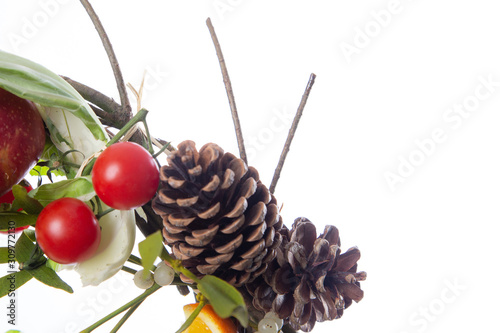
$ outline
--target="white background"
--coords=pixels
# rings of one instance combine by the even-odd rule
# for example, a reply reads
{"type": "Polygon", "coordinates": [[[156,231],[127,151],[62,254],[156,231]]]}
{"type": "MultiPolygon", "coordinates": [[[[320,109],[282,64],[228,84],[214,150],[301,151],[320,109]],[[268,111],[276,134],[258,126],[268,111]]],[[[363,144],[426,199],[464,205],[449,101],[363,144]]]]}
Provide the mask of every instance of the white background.
{"type": "MultiPolygon", "coordinates": [[[[211,140],[237,155],[237,146],[219,65],[205,21],[210,15],[220,40],[232,82],[248,150],[256,152],[249,163],[257,167],[264,183],[269,184],[292,119],[311,72],[318,76],[275,194],[283,207],[282,213],[287,226],[297,217],[306,216],[316,224],[319,233],[327,223],[339,227],[344,251],[355,244],[362,251],[358,269],[368,271],[364,300],[348,309],[342,319],[317,325],[313,332],[382,332],[397,333],[498,331],[498,249],[495,244],[498,237],[500,186],[499,130],[500,84],[499,7],[495,1],[366,0],[352,1],[244,1],[240,0],[202,1],[145,1],[93,1],[113,44],[126,81],[138,87],[144,72],[148,70],[143,106],[150,110],[149,122],[153,135],[178,143],[186,139],[196,140],[198,147],[211,140]],[[392,187],[386,179],[389,172],[393,180],[392,187]],[[465,110],[461,116],[452,108],[465,110]]],[[[0,49],[22,55],[118,99],[114,79],[101,43],[85,12],[77,1],[33,0],[1,1],[0,6],[0,49]]],[[[69,273],[64,275],[76,291],[73,296],[32,281],[19,290],[18,328],[24,333],[77,332],[140,293],[126,273],[96,288],[80,288],[78,278],[69,273]]],[[[164,288],[148,299],[127,322],[122,332],[174,332],[183,321],[182,306],[194,299],[179,296],[174,288],[164,288]]],[[[4,315],[0,317],[0,329],[8,329],[4,315]]],[[[96,331],[109,332],[114,323],[96,331]]]]}

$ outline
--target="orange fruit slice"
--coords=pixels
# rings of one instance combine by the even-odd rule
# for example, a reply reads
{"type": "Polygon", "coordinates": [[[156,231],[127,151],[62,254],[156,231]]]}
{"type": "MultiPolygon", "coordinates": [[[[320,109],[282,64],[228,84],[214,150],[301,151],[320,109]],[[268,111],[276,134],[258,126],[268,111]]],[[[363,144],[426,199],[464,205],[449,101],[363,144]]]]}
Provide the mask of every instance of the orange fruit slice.
{"type": "MultiPolygon", "coordinates": [[[[223,319],[218,316],[213,309],[210,304],[204,306],[202,310],[191,325],[182,333],[236,333],[237,331],[236,326],[230,318],[223,319]]],[[[185,314],[186,320],[189,316],[195,310],[198,305],[197,303],[185,305],[183,309],[185,314]]]]}

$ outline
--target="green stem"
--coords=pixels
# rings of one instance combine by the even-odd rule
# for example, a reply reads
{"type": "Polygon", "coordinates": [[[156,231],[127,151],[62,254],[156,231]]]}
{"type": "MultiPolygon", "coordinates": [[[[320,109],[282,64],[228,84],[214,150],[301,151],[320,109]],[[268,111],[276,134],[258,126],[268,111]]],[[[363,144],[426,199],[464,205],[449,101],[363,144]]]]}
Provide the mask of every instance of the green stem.
{"type": "Polygon", "coordinates": [[[137,265],[142,266],[142,260],[138,257],[132,254],[131,253],[128,259],[128,261],[137,265]]]}
{"type": "Polygon", "coordinates": [[[122,266],[121,270],[122,270],[131,274],[135,275],[135,274],[137,271],[133,269],[126,266],[122,266]]]}
{"type": "Polygon", "coordinates": [[[162,287],[155,283],[152,287],[148,289],[143,293],[131,301],[122,306],[106,316],[87,328],[81,331],[80,333],[90,333],[101,325],[123,312],[141,302],[162,287]]]}
{"type": "Polygon", "coordinates": [[[171,257],[169,253],[167,252],[165,248],[163,248],[163,250],[160,256],[161,259],[167,261],[175,271],[182,274],[196,283],[198,283],[201,281],[193,273],[182,266],[182,262],[171,257]]]}
{"type": "Polygon", "coordinates": [[[153,158],[156,158],[171,146],[171,145],[172,144],[168,143],[164,145],[163,146],[159,151],[154,154],[153,153],[153,158]]]}
{"type": "Polygon", "coordinates": [[[96,160],[94,157],[93,159],[89,161],[89,162],[84,168],[82,172],[82,176],[85,176],[90,175],[96,160]]]}
{"type": "Polygon", "coordinates": [[[77,169],[81,166],[79,165],[78,164],[65,161],[63,163],[64,166],[75,168],[77,169]]]}
{"type": "Polygon", "coordinates": [[[144,301],[141,301],[131,307],[129,309],[125,314],[110,332],[111,333],[116,333],[122,327],[125,322],[135,311],[143,302],[144,301]]]}
{"type": "Polygon", "coordinates": [[[145,125],[145,120],[148,113],[148,110],[144,109],[142,109],[138,111],[138,112],[128,123],[123,126],[115,136],[108,142],[106,146],[108,147],[113,144],[117,142],[121,138],[136,124],[142,121],[145,125]]]}
{"type": "Polygon", "coordinates": [[[98,220],[107,214],[110,213],[115,210],[114,208],[110,208],[108,209],[107,209],[103,211],[96,216],[98,220]]]}
{"type": "Polygon", "coordinates": [[[181,333],[185,331],[193,322],[206,304],[207,303],[205,299],[203,297],[196,308],[187,319],[183,324],[176,332],[177,333],[181,333]]]}
{"type": "Polygon", "coordinates": [[[154,151],[153,147],[149,130],[148,126],[146,121],[143,121],[144,126],[148,142],[148,151],[153,155],[154,153],[154,151]]]}

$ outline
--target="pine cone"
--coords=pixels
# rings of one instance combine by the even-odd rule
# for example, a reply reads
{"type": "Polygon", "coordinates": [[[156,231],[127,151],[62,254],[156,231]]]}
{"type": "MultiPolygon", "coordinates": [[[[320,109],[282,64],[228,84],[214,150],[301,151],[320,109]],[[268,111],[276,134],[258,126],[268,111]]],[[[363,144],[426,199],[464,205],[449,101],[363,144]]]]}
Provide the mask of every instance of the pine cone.
{"type": "Polygon", "coordinates": [[[199,277],[208,274],[217,276],[236,286],[240,286],[255,279],[265,271],[268,263],[275,258],[277,248],[281,242],[281,235],[276,232],[282,224],[275,198],[260,181],[257,170],[246,165],[244,161],[229,153],[225,153],[218,145],[211,143],[204,145],[198,152],[193,141],[184,141],[178,145],[178,149],[168,157],[168,165],[161,168],[161,187],[153,203],[153,210],[163,218],[163,234],[166,244],[172,247],[173,254],[188,269],[199,277]]]}
{"type": "Polygon", "coordinates": [[[315,224],[304,218],[297,218],[294,223],[291,230],[282,229],[283,241],[275,260],[269,264],[269,269],[260,277],[252,283],[246,285],[246,289],[253,298],[253,305],[257,310],[265,312],[274,311],[294,329],[309,332],[313,329],[316,321],[320,322],[340,318],[345,308],[349,307],[354,299],[357,303],[364,297],[358,281],[366,280],[366,272],[357,272],[357,261],[360,257],[360,251],[356,248],[351,248],[341,255],[338,229],[333,226],[326,226],[324,231],[317,239],[315,224]]]}

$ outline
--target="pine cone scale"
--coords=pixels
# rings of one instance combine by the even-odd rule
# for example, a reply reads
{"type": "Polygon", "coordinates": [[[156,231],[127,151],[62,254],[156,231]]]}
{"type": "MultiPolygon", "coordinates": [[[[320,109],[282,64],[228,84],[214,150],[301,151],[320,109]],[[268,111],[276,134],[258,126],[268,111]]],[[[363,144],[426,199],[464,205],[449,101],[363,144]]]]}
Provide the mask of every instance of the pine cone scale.
{"type": "Polygon", "coordinates": [[[220,183],[220,179],[217,175],[213,175],[209,183],[206,184],[201,190],[202,193],[205,192],[204,194],[215,192],[219,187],[220,183]]]}
{"type": "Polygon", "coordinates": [[[354,247],[349,249],[345,252],[346,253],[340,255],[338,259],[336,269],[339,271],[347,271],[353,267],[360,258],[360,250],[354,247]]]}
{"type": "Polygon", "coordinates": [[[243,235],[241,234],[236,237],[236,238],[222,246],[215,248],[215,251],[220,254],[225,254],[234,252],[242,243],[243,241],[243,235]]]}
{"type": "Polygon", "coordinates": [[[262,252],[265,248],[265,240],[262,239],[260,242],[258,242],[254,245],[247,251],[240,256],[244,259],[252,259],[256,257],[260,254],[262,253],[262,252]]]}
{"type": "Polygon", "coordinates": [[[299,284],[295,289],[294,293],[294,297],[296,305],[305,304],[309,303],[311,299],[310,297],[311,295],[311,290],[308,285],[308,280],[306,276],[303,276],[299,284]]]}
{"type": "Polygon", "coordinates": [[[219,265],[223,264],[227,262],[233,257],[234,253],[232,251],[231,253],[223,254],[218,255],[213,257],[208,257],[205,259],[208,264],[213,265],[219,265]]]}
{"type": "Polygon", "coordinates": [[[222,229],[221,230],[222,233],[227,234],[232,234],[241,228],[245,222],[245,216],[243,215],[236,218],[229,223],[222,229]]]}
{"type": "Polygon", "coordinates": [[[197,214],[198,217],[202,219],[209,219],[217,215],[218,212],[219,214],[220,208],[220,204],[218,201],[217,203],[210,207],[206,210],[197,214]]]}
{"type": "Polygon", "coordinates": [[[233,218],[241,216],[248,206],[248,202],[247,201],[244,197],[240,197],[236,203],[232,211],[228,212],[224,217],[233,218]]]}
{"type": "Polygon", "coordinates": [[[347,283],[343,283],[345,284],[338,284],[337,287],[338,291],[346,297],[353,300],[357,302],[361,301],[364,295],[363,291],[357,286],[358,285],[347,283]]]}
{"type": "MultiPolygon", "coordinates": [[[[294,308],[294,303],[293,294],[291,293],[287,293],[285,294],[280,294],[276,296],[275,300],[272,305],[272,310],[281,318],[287,318],[291,316],[294,308]]],[[[266,310],[267,313],[270,310],[266,310]]]]}

